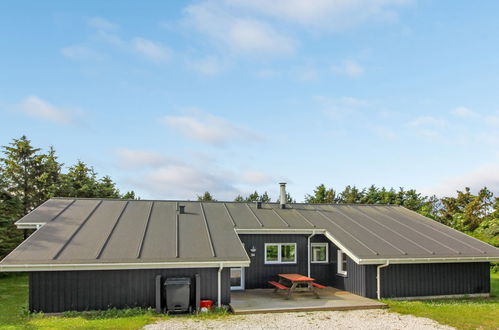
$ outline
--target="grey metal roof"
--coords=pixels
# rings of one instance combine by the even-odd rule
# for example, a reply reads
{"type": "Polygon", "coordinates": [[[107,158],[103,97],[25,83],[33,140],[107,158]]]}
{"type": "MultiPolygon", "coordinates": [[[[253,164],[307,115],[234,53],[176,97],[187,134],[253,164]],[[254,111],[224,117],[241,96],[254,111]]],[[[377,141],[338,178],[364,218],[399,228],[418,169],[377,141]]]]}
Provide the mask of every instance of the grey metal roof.
{"type": "Polygon", "coordinates": [[[468,259],[499,261],[499,249],[402,207],[396,206],[366,205],[290,204],[282,210],[278,204],[264,204],[260,210],[253,203],[169,201],[76,199],[57,199],[48,201],[17,222],[18,225],[35,224],[43,225],[1,262],[0,266],[41,264],[45,265],[74,264],[161,263],[232,262],[249,263],[249,258],[237,234],[247,233],[282,233],[286,232],[307,233],[323,233],[359,263],[381,263],[389,259],[395,262],[410,262],[415,260],[468,259]],[[177,204],[185,205],[186,214],[177,214],[177,204]]]}

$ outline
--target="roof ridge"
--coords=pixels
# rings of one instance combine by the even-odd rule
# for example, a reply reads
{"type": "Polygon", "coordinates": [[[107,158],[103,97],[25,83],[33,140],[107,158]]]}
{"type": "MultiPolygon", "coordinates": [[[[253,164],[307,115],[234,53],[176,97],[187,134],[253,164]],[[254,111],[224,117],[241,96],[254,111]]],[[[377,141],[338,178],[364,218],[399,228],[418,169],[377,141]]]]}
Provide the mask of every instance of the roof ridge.
{"type": "MultiPolygon", "coordinates": [[[[171,199],[131,199],[109,198],[85,197],[52,197],[49,199],[60,200],[91,200],[114,201],[120,201],[153,202],[178,202],[201,203],[207,203],[220,204],[224,203],[241,204],[253,204],[256,202],[249,202],[227,201],[220,200],[214,201],[201,201],[193,200],[171,199]]],[[[289,203],[286,205],[307,205],[314,206],[312,205],[331,206],[374,206],[403,207],[402,205],[394,204],[378,204],[356,203],[312,203],[299,202],[295,203],[289,203]]],[[[274,202],[262,202],[263,205],[268,204],[274,205],[279,205],[278,201],[274,202]]]]}

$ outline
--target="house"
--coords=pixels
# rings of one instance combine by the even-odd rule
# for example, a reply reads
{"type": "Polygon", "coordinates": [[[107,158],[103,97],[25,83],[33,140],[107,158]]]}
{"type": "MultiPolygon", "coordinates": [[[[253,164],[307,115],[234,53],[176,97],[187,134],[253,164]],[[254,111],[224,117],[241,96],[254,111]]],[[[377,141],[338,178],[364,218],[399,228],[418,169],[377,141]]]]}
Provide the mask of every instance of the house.
{"type": "MultiPolygon", "coordinates": [[[[197,297],[211,299],[219,304],[229,304],[232,290],[263,288],[280,273],[297,273],[310,275],[319,283],[371,298],[472,295],[488,295],[490,291],[489,264],[499,260],[499,249],[402,207],[381,205],[287,204],[284,199],[279,203],[255,203],[53,198],[41,205],[16,223],[20,229],[33,228],[35,232],[0,262],[0,271],[29,272],[29,309],[33,311],[53,312],[130,307],[154,307],[160,286],[159,278],[186,276],[196,278],[197,297]]],[[[282,183],[280,196],[285,196],[285,187],[282,183]]]]}

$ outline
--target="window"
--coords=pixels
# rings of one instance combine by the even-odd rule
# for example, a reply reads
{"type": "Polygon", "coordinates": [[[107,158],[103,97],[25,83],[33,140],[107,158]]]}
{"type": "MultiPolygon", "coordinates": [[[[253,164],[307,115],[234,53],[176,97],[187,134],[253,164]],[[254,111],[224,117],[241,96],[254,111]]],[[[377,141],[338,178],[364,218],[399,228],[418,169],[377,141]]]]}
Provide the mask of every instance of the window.
{"type": "Polygon", "coordinates": [[[265,243],[265,264],[282,263],[296,263],[296,243],[265,243]]]}
{"type": "Polygon", "coordinates": [[[328,256],[328,243],[311,243],[311,262],[314,263],[327,263],[329,259],[328,256]]]}
{"type": "Polygon", "coordinates": [[[338,249],[337,258],[337,272],[338,274],[346,276],[347,274],[347,256],[343,251],[339,250],[338,249]]]}

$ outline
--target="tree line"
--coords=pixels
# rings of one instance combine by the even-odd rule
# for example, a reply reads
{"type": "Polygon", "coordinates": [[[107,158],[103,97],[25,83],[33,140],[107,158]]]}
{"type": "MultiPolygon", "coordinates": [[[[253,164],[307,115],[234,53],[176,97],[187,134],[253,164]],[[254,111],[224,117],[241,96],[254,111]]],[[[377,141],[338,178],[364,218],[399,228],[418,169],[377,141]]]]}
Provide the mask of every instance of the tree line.
{"type": "MultiPolygon", "coordinates": [[[[34,147],[25,135],[0,148],[0,259],[23,241],[23,231],[16,229],[14,222],[51,197],[119,198],[128,199],[138,199],[133,191],[121,193],[112,179],[108,176],[99,176],[92,167],[80,160],[67,167],[59,161],[56,152],[52,147],[46,152],[34,147]]],[[[374,204],[400,205],[499,247],[499,198],[486,188],[481,189],[477,194],[473,194],[469,188],[457,192],[456,196],[440,198],[433,196],[424,196],[413,189],[409,190],[371,186],[363,189],[348,185],[340,192],[321,184],[304,197],[305,203],[374,204]]],[[[256,191],[246,196],[238,195],[234,200],[238,202],[273,202],[268,192],[260,193],[256,191]]],[[[214,196],[209,192],[196,196],[199,201],[215,201],[214,196]]],[[[295,199],[288,193],[285,198],[288,203],[296,203],[295,199]]]]}

